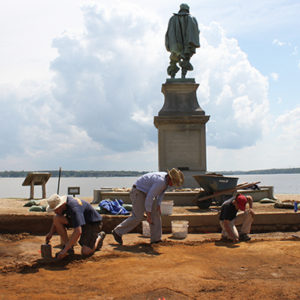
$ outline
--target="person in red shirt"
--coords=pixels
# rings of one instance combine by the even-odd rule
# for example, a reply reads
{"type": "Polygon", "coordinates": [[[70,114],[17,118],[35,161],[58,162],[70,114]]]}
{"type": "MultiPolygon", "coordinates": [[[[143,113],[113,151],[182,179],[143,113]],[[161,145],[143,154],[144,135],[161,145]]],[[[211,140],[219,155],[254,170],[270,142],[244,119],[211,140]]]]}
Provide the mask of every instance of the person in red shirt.
{"type": "Polygon", "coordinates": [[[235,243],[241,241],[248,241],[251,239],[248,234],[250,233],[251,227],[253,220],[254,216],[253,207],[253,200],[251,196],[245,196],[241,194],[237,194],[237,195],[229,199],[222,204],[221,208],[221,212],[219,217],[220,223],[222,230],[222,235],[221,240],[226,241],[230,241],[235,243]],[[238,224],[242,223],[241,231],[239,234],[236,225],[240,225],[238,224]],[[238,210],[244,211],[244,214],[237,216],[238,210]],[[249,204],[249,209],[246,210],[246,204],[249,204]]]}

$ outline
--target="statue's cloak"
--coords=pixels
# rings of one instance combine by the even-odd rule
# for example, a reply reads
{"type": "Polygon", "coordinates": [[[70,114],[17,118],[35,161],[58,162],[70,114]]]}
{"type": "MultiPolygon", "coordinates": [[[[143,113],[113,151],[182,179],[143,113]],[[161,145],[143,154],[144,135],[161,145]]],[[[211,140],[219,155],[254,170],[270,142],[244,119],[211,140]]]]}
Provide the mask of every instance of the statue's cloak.
{"type": "Polygon", "coordinates": [[[195,48],[200,47],[199,36],[200,30],[199,32],[197,20],[188,13],[179,13],[175,14],[170,18],[167,31],[165,37],[165,44],[167,51],[172,52],[178,55],[182,55],[186,54],[193,55],[195,52],[195,48]]]}

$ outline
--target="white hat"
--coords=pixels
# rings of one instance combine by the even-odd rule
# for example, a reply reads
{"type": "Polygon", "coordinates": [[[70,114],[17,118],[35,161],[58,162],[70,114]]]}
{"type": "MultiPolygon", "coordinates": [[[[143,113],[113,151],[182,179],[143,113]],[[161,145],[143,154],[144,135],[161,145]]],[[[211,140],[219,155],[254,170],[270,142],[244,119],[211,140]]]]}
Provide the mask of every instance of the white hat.
{"type": "Polygon", "coordinates": [[[67,196],[60,196],[56,194],[53,194],[47,199],[48,205],[46,209],[47,212],[51,212],[58,208],[58,207],[62,205],[66,202],[67,198],[67,196]]]}

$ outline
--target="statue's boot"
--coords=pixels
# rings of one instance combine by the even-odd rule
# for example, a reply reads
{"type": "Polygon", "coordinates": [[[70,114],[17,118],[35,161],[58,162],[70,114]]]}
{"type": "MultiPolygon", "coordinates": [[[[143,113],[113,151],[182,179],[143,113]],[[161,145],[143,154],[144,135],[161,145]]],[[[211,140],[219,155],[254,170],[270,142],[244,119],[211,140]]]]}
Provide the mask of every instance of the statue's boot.
{"type": "Polygon", "coordinates": [[[179,71],[179,68],[176,64],[170,63],[170,65],[167,69],[168,76],[169,75],[172,77],[170,78],[175,78],[176,73],[179,71]]]}

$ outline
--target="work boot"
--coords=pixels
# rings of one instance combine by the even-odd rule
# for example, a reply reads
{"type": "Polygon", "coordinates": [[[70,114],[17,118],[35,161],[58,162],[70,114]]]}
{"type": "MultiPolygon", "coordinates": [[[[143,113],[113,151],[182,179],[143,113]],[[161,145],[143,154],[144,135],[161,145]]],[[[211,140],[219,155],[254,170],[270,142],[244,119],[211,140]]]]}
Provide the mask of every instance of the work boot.
{"type": "Polygon", "coordinates": [[[158,244],[162,242],[162,240],[156,240],[158,241],[153,241],[149,244],[158,244]]]}
{"type": "Polygon", "coordinates": [[[72,247],[67,251],[68,255],[74,255],[75,251],[74,253],[74,248],[72,247]]]}
{"type": "Polygon", "coordinates": [[[114,231],[113,229],[112,234],[115,240],[118,244],[122,245],[123,243],[122,237],[115,232],[115,229],[114,231]]]}
{"type": "Polygon", "coordinates": [[[232,242],[234,241],[230,239],[225,236],[221,236],[221,237],[220,241],[223,242],[232,242]]]}
{"type": "Polygon", "coordinates": [[[102,248],[104,239],[105,239],[106,233],[104,231],[100,231],[102,232],[98,233],[98,236],[100,239],[96,248],[95,251],[98,251],[102,248]]]}
{"type": "Polygon", "coordinates": [[[240,234],[239,240],[242,241],[250,241],[251,240],[251,236],[250,238],[247,234],[243,233],[244,234],[240,234]]]}

